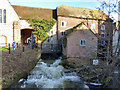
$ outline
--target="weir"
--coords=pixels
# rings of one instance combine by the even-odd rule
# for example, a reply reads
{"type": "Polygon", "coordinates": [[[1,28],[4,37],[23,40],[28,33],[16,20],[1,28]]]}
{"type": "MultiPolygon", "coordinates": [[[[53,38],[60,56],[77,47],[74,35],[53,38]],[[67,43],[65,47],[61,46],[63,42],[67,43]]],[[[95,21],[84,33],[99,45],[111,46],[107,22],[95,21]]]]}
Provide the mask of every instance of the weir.
{"type": "Polygon", "coordinates": [[[59,57],[53,64],[49,64],[42,61],[44,60],[41,59],[39,60],[35,67],[29,74],[27,78],[28,79],[20,79],[18,83],[17,84],[18,87],[21,88],[39,88],[37,89],[42,88],[64,88],[62,89],[67,88],[81,88],[81,90],[83,89],[87,90],[85,89],[89,90],[89,87],[86,85],[84,83],[80,78],[80,77],[77,76],[75,72],[72,72],[64,68],[63,66],[59,65],[59,64],[61,61],[61,57],[59,57]]]}

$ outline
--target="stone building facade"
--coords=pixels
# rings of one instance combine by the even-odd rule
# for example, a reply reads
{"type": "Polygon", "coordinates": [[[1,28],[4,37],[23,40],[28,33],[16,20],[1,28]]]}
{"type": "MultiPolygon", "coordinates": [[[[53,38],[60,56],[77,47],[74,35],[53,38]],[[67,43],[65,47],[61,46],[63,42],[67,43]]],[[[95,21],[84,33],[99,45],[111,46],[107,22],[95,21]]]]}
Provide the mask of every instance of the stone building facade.
{"type": "Polygon", "coordinates": [[[20,42],[20,32],[19,28],[20,28],[18,24],[18,23],[15,22],[19,22],[19,18],[17,14],[14,10],[12,6],[11,5],[8,0],[1,0],[2,3],[0,3],[0,42],[1,46],[5,46],[3,47],[8,46],[4,43],[12,43],[15,39],[15,41],[20,42]]]}
{"type": "MultiPolygon", "coordinates": [[[[113,27],[112,22],[113,22],[103,11],[90,9],[82,8],[72,7],[61,5],[63,6],[57,7],[57,20],[58,36],[58,40],[60,44],[60,41],[61,43],[60,38],[64,37],[64,36],[67,32],[68,31],[75,26],[82,22],[84,22],[88,27],[89,28],[91,29],[93,33],[97,36],[98,40],[97,44],[98,48],[98,55],[103,56],[107,55],[106,54],[106,48],[105,48],[108,44],[109,41],[109,46],[110,44],[112,48],[112,35],[113,27]]],[[[86,35],[86,38],[88,38],[90,37],[86,35]]],[[[78,41],[79,43],[81,42],[79,41],[78,41]]],[[[94,43],[93,44],[95,47],[94,43]]],[[[82,49],[81,52],[83,51],[82,49]]]]}

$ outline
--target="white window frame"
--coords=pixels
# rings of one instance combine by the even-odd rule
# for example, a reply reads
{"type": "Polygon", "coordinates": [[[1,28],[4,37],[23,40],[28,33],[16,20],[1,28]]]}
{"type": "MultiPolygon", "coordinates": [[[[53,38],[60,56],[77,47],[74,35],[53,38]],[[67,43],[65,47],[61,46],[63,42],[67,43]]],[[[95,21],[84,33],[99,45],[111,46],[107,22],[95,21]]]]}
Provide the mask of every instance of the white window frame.
{"type": "Polygon", "coordinates": [[[4,9],[3,12],[3,23],[6,23],[6,9],[4,9]]]}
{"type": "Polygon", "coordinates": [[[61,36],[64,36],[66,33],[65,31],[61,31],[61,36]],[[62,34],[63,32],[63,35],[62,34]]]}
{"type": "Polygon", "coordinates": [[[104,40],[100,42],[102,43],[100,44],[103,46],[105,46],[105,42],[106,43],[104,40]],[[104,42],[103,44],[102,42],[103,42],[104,42]]]}
{"type": "Polygon", "coordinates": [[[105,24],[102,24],[101,26],[101,30],[105,30],[105,24]]]}
{"type": "Polygon", "coordinates": [[[95,29],[95,24],[91,24],[91,29],[95,29]]]}
{"type": "Polygon", "coordinates": [[[7,21],[6,17],[7,19],[6,15],[7,13],[6,9],[0,9],[2,11],[0,15],[1,19],[0,23],[6,23],[7,21]]]}
{"type": "Polygon", "coordinates": [[[101,33],[101,38],[104,38],[105,38],[105,33],[101,33]],[[103,36],[104,36],[104,37],[103,37],[103,36]]]}
{"type": "Polygon", "coordinates": [[[80,45],[81,46],[86,46],[86,40],[80,40],[80,45]],[[81,43],[82,42],[84,42],[84,44],[81,43]]]}
{"type": "Polygon", "coordinates": [[[61,21],[61,28],[62,27],[66,27],[67,22],[63,21],[61,21]],[[63,26],[62,24],[63,22],[64,24],[63,26]]]}

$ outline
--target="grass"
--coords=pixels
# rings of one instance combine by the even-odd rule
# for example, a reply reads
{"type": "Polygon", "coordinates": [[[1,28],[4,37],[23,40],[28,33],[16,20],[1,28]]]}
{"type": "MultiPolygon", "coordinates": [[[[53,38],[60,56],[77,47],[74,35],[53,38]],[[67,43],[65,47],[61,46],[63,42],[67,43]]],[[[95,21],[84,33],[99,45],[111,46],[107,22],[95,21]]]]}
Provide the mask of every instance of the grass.
{"type": "MultiPolygon", "coordinates": [[[[0,48],[0,51],[5,51],[9,50],[9,48],[0,48]]],[[[10,50],[13,50],[13,48],[10,48],[10,50]]]]}

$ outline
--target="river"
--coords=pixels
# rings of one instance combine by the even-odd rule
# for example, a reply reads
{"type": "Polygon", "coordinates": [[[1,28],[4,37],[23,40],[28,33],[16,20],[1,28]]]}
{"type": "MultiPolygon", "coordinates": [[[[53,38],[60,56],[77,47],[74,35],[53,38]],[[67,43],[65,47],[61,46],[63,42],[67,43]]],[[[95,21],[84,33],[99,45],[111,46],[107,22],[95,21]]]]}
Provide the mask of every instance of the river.
{"type": "Polygon", "coordinates": [[[45,60],[40,59],[37,63],[33,70],[31,71],[27,77],[27,79],[20,79],[18,83],[17,84],[17,88],[37,88],[35,89],[44,88],[63,88],[61,89],[68,88],[81,88],[81,90],[89,90],[89,87],[86,85],[84,83],[81,79],[81,78],[77,76],[75,72],[72,72],[64,68],[63,66],[59,65],[59,64],[61,61],[61,57],[60,57],[53,62],[54,63],[49,62],[45,62],[45,60]]]}

